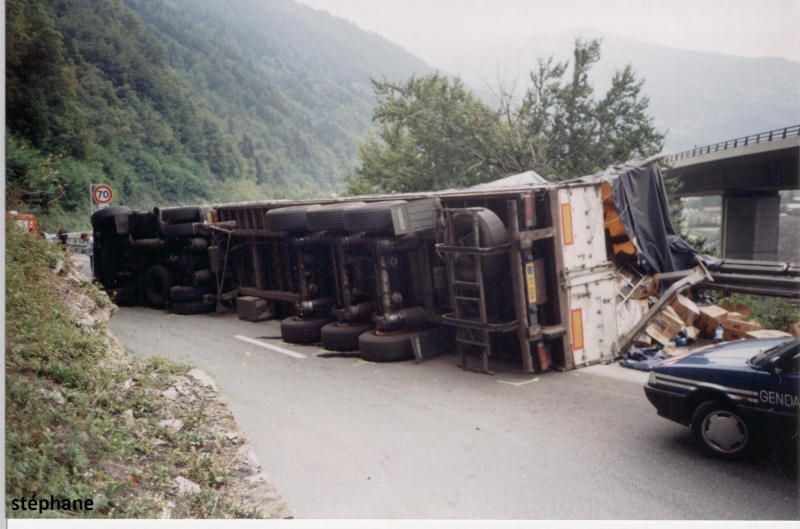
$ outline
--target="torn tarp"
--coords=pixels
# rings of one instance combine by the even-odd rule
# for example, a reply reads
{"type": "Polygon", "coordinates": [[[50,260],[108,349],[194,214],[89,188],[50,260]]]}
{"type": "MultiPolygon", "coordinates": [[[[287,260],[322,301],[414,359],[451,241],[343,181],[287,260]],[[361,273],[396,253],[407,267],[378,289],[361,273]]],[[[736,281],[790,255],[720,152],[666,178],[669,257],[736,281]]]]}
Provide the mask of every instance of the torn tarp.
{"type": "Polygon", "coordinates": [[[645,273],[663,273],[689,269],[696,265],[697,253],[677,235],[670,219],[666,193],[660,168],[654,159],[636,162],[628,162],[576,180],[582,182],[603,181],[610,184],[612,192],[612,200],[625,230],[635,247],[639,265],[645,273]]]}

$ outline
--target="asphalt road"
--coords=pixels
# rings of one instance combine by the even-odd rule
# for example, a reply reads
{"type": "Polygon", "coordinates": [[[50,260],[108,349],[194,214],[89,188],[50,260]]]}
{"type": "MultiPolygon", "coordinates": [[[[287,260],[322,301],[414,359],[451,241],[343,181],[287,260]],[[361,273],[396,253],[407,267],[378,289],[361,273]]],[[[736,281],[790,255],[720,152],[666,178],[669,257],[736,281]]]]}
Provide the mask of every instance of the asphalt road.
{"type": "Polygon", "coordinates": [[[495,377],[458,370],[455,357],[439,357],[419,366],[414,362],[374,364],[352,357],[320,358],[321,349],[282,343],[278,322],[247,323],[229,315],[177,316],[148,308],[122,308],[113,318],[110,326],[123,345],[139,353],[191,361],[213,376],[243,430],[249,435],[260,461],[297,518],[558,519],[611,519],[792,520],[800,518],[797,477],[790,477],[772,460],[762,455],[733,463],[704,458],[692,441],[689,429],[657,417],[641,388],[648,375],[613,365],[524,376],[516,366],[495,363],[495,377]]]}

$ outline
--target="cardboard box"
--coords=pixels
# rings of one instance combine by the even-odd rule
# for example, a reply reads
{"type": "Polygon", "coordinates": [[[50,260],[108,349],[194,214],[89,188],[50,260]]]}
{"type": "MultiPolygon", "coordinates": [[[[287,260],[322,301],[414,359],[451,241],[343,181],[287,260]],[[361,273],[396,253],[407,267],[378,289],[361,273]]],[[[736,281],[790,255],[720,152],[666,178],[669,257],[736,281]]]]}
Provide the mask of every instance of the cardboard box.
{"type": "Polygon", "coordinates": [[[699,307],[699,317],[697,321],[698,325],[696,325],[700,330],[702,335],[707,338],[713,338],[716,327],[724,322],[727,317],[728,311],[716,305],[699,307]]]}
{"type": "Polygon", "coordinates": [[[761,330],[761,326],[756,323],[731,319],[727,319],[722,323],[723,327],[723,340],[728,341],[746,339],[747,332],[761,330]]]}
{"type": "Polygon", "coordinates": [[[681,295],[678,295],[671,305],[681,319],[682,319],[686,326],[692,326],[700,314],[697,305],[691,300],[685,296],[681,295]]]}
{"type": "Polygon", "coordinates": [[[741,320],[745,320],[746,319],[741,313],[733,311],[732,311],[728,313],[727,319],[741,320]]]}
{"type": "Polygon", "coordinates": [[[693,342],[696,342],[700,336],[700,331],[697,327],[691,326],[690,326],[686,328],[686,335],[689,340],[693,342]]]}
{"type": "Polygon", "coordinates": [[[683,326],[683,321],[670,307],[668,307],[652,320],[648,325],[645,331],[651,338],[662,345],[667,345],[680,331],[683,326]]]}
{"type": "Polygon", "coordinates": [[[789,332],[792,336],[799,337],[800,337],[800,323],[792,324],[789,328],[789,332]]]}
{"type": "Polygon", "coordinates": [[[754,330],[745,333],[746,339],[776,338],[781,337],[791,337],[792,335],[788,333],[783,331],[773,330],[754,330]]]}
{"type": "Polygon", "coordinates": [[[751,309],[748,305],[740,304],[733,305],[729,303],[720,303],[718,306],[730,312],[735,312],[740,314],[743,316],[739,319],[745,319],[749,317],[751,313],[751,309]]]}

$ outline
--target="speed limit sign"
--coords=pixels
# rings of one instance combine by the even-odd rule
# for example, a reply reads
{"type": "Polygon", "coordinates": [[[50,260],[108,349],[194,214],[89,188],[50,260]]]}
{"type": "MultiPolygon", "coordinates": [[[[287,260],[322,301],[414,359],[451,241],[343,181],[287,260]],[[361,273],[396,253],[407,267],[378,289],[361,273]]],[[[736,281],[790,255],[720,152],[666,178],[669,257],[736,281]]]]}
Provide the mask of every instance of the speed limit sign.
{"type": "Polygon", "coordinates": [[[113,190],[107,185],[103,184],[99,184],[93,186],[91,194],[94,202],[101,205],[107,205],[112,201],[113,197],[113,190]]]}

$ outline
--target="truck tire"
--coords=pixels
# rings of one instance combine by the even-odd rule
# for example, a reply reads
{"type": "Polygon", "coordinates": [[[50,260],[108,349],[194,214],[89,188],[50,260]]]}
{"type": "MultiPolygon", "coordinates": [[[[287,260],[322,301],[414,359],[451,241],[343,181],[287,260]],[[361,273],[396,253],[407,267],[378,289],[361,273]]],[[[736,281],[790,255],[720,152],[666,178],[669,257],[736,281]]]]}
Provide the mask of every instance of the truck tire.
{"type": "Polygon", "coordinates": [[[377,362],[393,362],[409,360],[415,358],[409,334],[408,333],[394,334],[376,334],[376,331],[370,330],[360,335],[358,339],[358,347],[361,358],[368,361],[377,362]]]}
{"type": "Polygon", "coordinates": [[[211,293],[210,289],[206,286],[195,287],[191,286],[173,286],[170,290],[170,299],[174,302],[180,302],[201,301],[205,295],[211,293]]]}
{"type": "Polygon", "coordinates": [[[303,318],[294,316],[284,319],[281,323],[281,336],[283,340],[288,343],[298,344],[317,343],[321,341],[321,328],[330,322],[332,319],[323,317],[303,318]]]}
{"type": "Polygon", "coordinates": [[[748,447],[750,438],[748,426],[738,412],[731,406],[719,400],[710,400],[702,403],[696,410],[691,421],[691,427],[694,438],[699,443],[702,450],[708,455],[723,459],[734,459],[742,455],[748,447]]]}
{"type": "Polygon", "coordinates": [[[183,223],[181,224],[168,224],[163,227],[163,234],[165,238],[170,239],[193,237],[195,234],[193,223],[183,223]]]}
{"type": "Polygon", "coordinates": [[[339,203],[316,206],[308,209],[305,215],[306,227],[311,231],[319,231],[340,232],[344,230],[344,212],[349,209],[365,205],[365,202],[349,202],[345,203],[339,203]]]}
{"type": "Polygon", "coordinates": [[[199,207],[194,206],[192,207],[183,207],[160,210],[161,220],[169,224],[193,223],[202,221],[202,215],[199,207]]]}
{"type": "Polygon", "coordinates": [[[157,238],[156,215],[150,211],[135,211],[130,213],[130,234],[134,240],[149,239],[157,238]]]}
{"type": "Polygon", "coordinates": [[[297,206],[292,206],[273,209],[266,212],[265,217],[265,227],[269,230],[282,232],[295,233],[306,231],[306,213],[309,208],[314,207],[314,205],[301,205],[297,206]]]}
{"type": "Polygon", "coordinates": [[[330,322],[321,329],[321,337],[322,347],[327,350],[344,352],[349,351],[355,351],[359,349],[359,336],[365,332],[373,328],[373,323],[358,323],[348,324],[337,322],[330,322]]]}
{"type": "Polygon", "coordinates": [[[346,210],[343,216],[344,228],[348,231],[353,233],[360,232],[372,232],[389,231],[393,229],[393,224],[391,212],[392,207],[407,203],[403,200],[392,200],[388,201],[371,203],[361,206],[346,210]]]}
{"type": "MultiPolygon", "coordinates": [[[[477,213],[480,244],[484,248],[501,246],[508,243],[508,236],[504,225],[500,218],[492,211],[481,207],[477,213]]],[[[454,242],[457,246],[474,247],[475,245],[472,212],[458,212],[453,217],[454,242]]],[[[496,255],[486,255],[481,258],[481,264],[484,280],[490,280],[496,277],[499,273],[508,268],[508,258],[506,253],[496,255]]],[[[473,257],[463,254],[457,256],[455,269],[456,279],[464,281],[475,281],[473,257]]]]}
{"type": "Polygon", "coordinates": [[[200,287],[202,285],[206,285],[213,282],[214,278],[213,274],[208,269],[204,269],[192,273],[191,280],[192,285],[196,287],[200,287]]]}
{"type": "Polygon", "coordinates": [[[204,252],[209,248],[209,243],[207,239],[200,237],[195,237],[188,240],[188,250],[196,252],[204,252]]]}
{"type": "Polygon", "coordinates": [[[131,210],[125,206],[113,206],[99,210],[92,215],[90,220],[93,228],[99,227],[105,219],[121,214],[130,214],[131,210]]]}
{"type": "Polygon", "coordinates": [[[169,299],[169,295],[172,284],[172,275],[169,269],[163,265],[153,265],[147,270],[144,281],[145,295],[149,303],[154,307],[161,308],[169,299]]]}
{"type": "Polygon", "coordinates": [[[208,313],[214,311],[214,304],[205,304],[201,301],[187,301],[185,302],[174,302],[172,305],[172,313],[179,315],[190,315],[208,313]]]}

